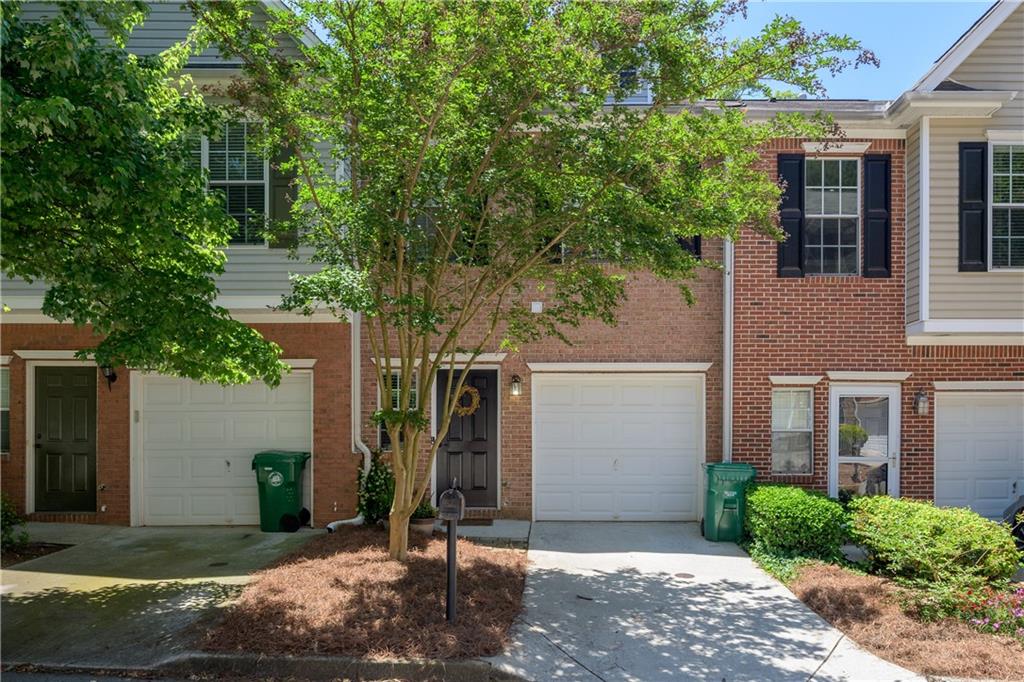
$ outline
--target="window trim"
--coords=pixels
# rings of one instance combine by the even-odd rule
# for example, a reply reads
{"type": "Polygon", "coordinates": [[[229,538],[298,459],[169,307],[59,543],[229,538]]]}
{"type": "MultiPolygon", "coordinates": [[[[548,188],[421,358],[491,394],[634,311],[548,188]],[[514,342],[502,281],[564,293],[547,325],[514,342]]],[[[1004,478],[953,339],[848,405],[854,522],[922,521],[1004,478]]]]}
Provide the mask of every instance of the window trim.
{"type": "MultiPolygon", "coordinates": [[[[269,229],[271,208],[270,203],[271,195],[270,158],[263,158],[263,170],[264,178],[262,182],[264,193],[264,230],[269,229]]],[[[206,176],[206,186],[208,193],[211,189],[211,182],[209,178],[209,137],[203,133],[201,137],[201,167],[206,176]]],[[[241,243],[229,242],[225,248],[229,249],[249,250],[256,249],[269,249],[271,243],[265,236],[262,243],[241,243]]],[[[223,184],[261,184],[256,181],[241,180],[243,181],[223,181],[223,184]]],[[[262,124],[259,120],[243,119],[245,120],[229,121],[229,123],[262,124]]],[[[248,136],[248,129],[245,134],[248,136]]]]}
{"type": "MultiPolygon", "coordinates": [[[[1024,272],[1024,265],[1016,266],[994,266],[993,261],[993,248],[994,234],[993,211],[995,207],[994,196],[994,149],[998,146],[1012,147],[1017,146],[1024,146],[1024,141],[997,140],[989,139],[987,143],[987,188],[986,205],[987,214],[986,218],[987,260],[987,272],[1024,272]]],[[[1024,212],[1024,203],[1011,202],[1005,203],[1000,203],[998,208],[1018,208],[1024,212]]],[[[1011,176],[1013,175],[1011,165],[1011,176]]]]}
{"type": "MultiPolygon", "coordinates": [[[[383,424],[378,424],[376,428],[377,432],[377,441],[378,449],[383,452],[393,452],[393,448],[391,443],[384,444],[384,436],[386,433],[386,429],[383,424]]],[[[414,409],[418,409],[417,405],[418,395],[418,372],[414,372],[413,376],[411,400],[414,409]]],[[[377,397],[378,409],[383,409],[383,398],[385,391],[378,385],[377,397]]],[[[394,394],[393,379],[389,378],[389,385],[387,392],[391,399],[391,405],[394,406],[394,394]]],[[[396,367],[390,374],[391,377],[396,376],[401,371],[401,367],[396,367]]]]}
{"type": "Polygon", "coordinates": [[[810,433],[809,472],[784,472],[776,471],[774,465],[774,448],[772,443],[769,449],[769,459],[770,475],[775,476],[814,476],[814,462],[815,446],[814,442],[815,432],[815,393],[814,386],[803,386],[792,385],[775,387],[771,388],[769,413],[770,423],[770,436],[773,441],[775,433],[810,433]],[[788,429],[776,431],[774,427],[774,398],[777,393],[806,393],[809,397],[809,429],[788,429]]]}
{"type": "MultiPolygon", "coordinates": [[[[803,185],[801,190],[804,194],[803,203],[802,232],[800,260],[804,277],[863,277],[862,253],[863,225],[863,156],[812,154],[808,154],[804,156],[803,185]],[[816,273],[807,271],[805,253],[806,245],[807,224],[809,219],[849,219],[851,215],[810,215],[806,201],[807,183],[807,164],[809,160],[855,161],[857,167],[856,174],[857,179],[856,218],[856,271],[848,273],[816,273]]],[[[824,170],[822,175],[824,183],[824,170]]]]}

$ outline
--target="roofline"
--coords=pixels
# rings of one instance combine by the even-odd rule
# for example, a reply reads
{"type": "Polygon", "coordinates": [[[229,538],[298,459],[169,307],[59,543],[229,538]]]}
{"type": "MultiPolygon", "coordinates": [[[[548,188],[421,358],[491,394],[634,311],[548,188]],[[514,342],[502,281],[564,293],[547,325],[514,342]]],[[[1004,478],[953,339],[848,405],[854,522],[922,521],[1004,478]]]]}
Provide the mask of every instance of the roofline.
{"type": "MultiPolygon", "coordinates": [[[[300,41],[307,47],[312,48],[323,44],[320,38],[304,24],[302,28],[303,33],[300,37],[300,41]]],[[[261,0],[262,4],[269,9],[293,13],[296,11],[283,0],[261,0]]]]}
{"type": "Polygon", "coordinates": [[[981,43],[985,40],[1022,4],[1022,0],[997,0],[946,52],[941,55],[927,72],[912,86],[911,90],[932,91],[952,74],[981,43]]]}

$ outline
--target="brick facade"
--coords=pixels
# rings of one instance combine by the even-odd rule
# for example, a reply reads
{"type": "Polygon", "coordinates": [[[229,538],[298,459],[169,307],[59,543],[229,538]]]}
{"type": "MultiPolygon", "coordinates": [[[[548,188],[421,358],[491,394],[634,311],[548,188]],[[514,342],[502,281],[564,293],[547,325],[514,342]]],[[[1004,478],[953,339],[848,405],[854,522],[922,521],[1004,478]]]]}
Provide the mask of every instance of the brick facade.
{"type": "MultiPolygon", "coordinates": [[[[501,393],[500,510],[474,510],[472,516],[530,519],[532,511],[532,428],[531,375],[527,362],[709,362],[713,365],[706,375],[706,444],[707,460],[721,460],[722,410],[722,274],[720,270],[704,269],[690,285],[697,301],[691,308],[685,304],[675,284],[661,281],[649,274],[630,274],[627,286],[628,299],[619,311],[617,327],[609,327],[598,321],[590,321],[567,333],[573,345],[567,345],[556,339],[547,339],[523,346],[518,353],[509,353],[500,365],[500,389],[501,393]],[[509,384],[513,374],[523,379],[523,390],[521,396],[511,396],[509,384]]],[[[364,337],[362,351],[364,440],[372,448],[377,446],[377,431],[369,423],[372,412],[378,407],[378,396],[369,346],[364,337]]],[[[722,247],[719,241],[705,241],[702,255],[713,262],[721,262],[722,247]]]]}
{"type": "MultiPolygon", "coordinates": [[[[1024,346],[907,346],[904,309],[905,245],[905,144],[904,140],[873,140],[867,154],[891,154],[891,277],[867,278],[856,276],[808,276],[801,278],[778,278],[776,271],[776,242],[748,231],[735,246],[734,339],[733,460],[753,463],[761,479],[800,484],[822,490],[827,489],[829,394],[828,371],[912,371],[901,390],[901,494],[921,498],[932,498],[934,486],[934,381],[979,380],[1008,380],[1024,378],[1024,346]],[[813,474],[808,476],[771,475],[771,375],[820,375],[824,377],[814,388],[813,474]],[[914,395],[923,388],[932,404],[928,415],[915,415],[913,408],[914,395]]],[[[778,153],[802,153],[800,140],[779,140],[764,148],[764,168],[775,176],[778,153]]]]}
{"type": "MultiPolygon", "coordinates": [[[[350,403],[350,332],[347,323],[290,324],[255,324],[262,334],[282,347],[283,357],[291,359],[315,359],[313,409],[313,447],[316,466],[314,478],[314,518],[318,524],[355,515],[356,472],[361,458],[351,452],[350,403]]],[[[97,511],[93,513],[51,513],[33,515],[34,519],[127,525],[130,521],[130,392],[129,371],[117,367],[119,378],[109,389],[101,376],[97,383],[97,511]]],[[[10,422],[11,452],[0,459],[0,474],[3,490],[21,511],[25,509],[26,479],[26,361],[14,354],[14,350],[76,350],[94,345],[96,341],[89,330],[61,324],[2,324],[0,354],[10,356],[10,422]]]]}

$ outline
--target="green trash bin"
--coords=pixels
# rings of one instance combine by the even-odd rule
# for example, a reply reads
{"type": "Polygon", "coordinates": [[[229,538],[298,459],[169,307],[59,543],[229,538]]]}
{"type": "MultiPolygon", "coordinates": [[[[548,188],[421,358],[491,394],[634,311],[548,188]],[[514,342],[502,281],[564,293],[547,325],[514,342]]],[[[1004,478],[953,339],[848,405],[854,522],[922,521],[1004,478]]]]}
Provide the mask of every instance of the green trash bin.
{"type": "Polygon", "coordinates": [[[746,489],[755,478],[756,472],[751,465],[743,463],[709,463],[705,466],[707,477],[707,487],[705,499],[705,512],[702,527],[704,537],[711,541],[727,541],[738,542],[743,538],[746,501],[745,497],[746,489]]]}
{"type": "Polygon", "coordinates": [[[256,473],[259,496],[260,528],[265,532],[289,532],[297,530],[301,524],[302,512],[302,472],[311,453],[271,450],[257,453],[252,460],[252,468],[256,473]]]}

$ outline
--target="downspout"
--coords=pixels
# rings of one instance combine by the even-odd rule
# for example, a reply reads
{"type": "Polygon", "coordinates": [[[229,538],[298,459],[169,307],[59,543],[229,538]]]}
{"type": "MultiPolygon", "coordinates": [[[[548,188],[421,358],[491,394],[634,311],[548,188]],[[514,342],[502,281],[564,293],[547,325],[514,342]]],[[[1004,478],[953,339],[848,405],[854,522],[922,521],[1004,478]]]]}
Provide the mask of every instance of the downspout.
{"type": "Polygon", "coordinates": [[[724,242],[723,258],[724,264],[723,303],[723,407],[722,462],[732,462],[733,410],[733,328],[734,248],[734,243],[727,238],[724,242]]]}
{"type": "MultiPolygon", "coordinates": [[[[350,350],[351,358],[351,420],[353,452],[362,452],[363,458],[363,466],[359,481],[360,492],[365,485],[372,461],[372,453],[361,437],[362,414],[361,409],[361,315],[353,311],[350,324],[351,336],[350,350]]],[[[327,524],[326,528],[329,533],[335,531],[338,527],[348,525],[363,525],[364,519],[360,513],[349,519],[335,521],[327,524]]]]}

